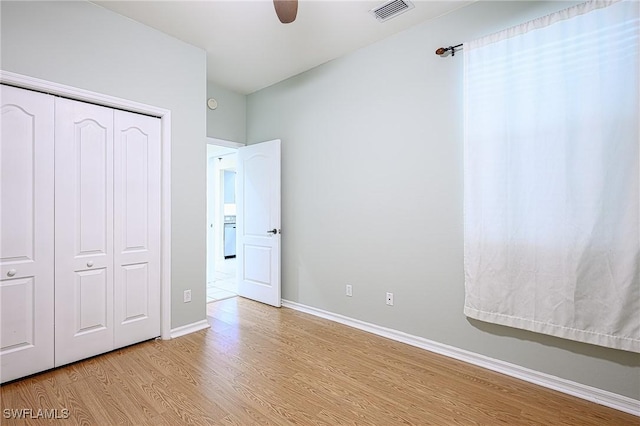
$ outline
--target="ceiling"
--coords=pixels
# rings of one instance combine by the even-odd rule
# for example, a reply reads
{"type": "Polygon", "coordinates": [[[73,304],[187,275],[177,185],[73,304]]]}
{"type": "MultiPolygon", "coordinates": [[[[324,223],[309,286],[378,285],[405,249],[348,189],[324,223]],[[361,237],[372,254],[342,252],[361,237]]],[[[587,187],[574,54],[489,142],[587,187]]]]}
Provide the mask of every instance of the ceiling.
{"type": "MultiPolygon", "coordinates": [[[[207,54],[207,80],[242,94],[248,94],[288,78],[420,23],[468,5],[473,1],[445,1],[413,0],[414,8],[383,23],[378,22],[368,11],[385,3],[385,1],[353,0],[349,1],[327,0],[299,0],[297,20],[290,24],[281,24],[277,17],[271,0],[226,0],[194,1],[186,0],[124,1],[102,0],[94,3],[205,50],[207,54]]],[[[440,46],[426,46],[434,49],[440,46]]]]}

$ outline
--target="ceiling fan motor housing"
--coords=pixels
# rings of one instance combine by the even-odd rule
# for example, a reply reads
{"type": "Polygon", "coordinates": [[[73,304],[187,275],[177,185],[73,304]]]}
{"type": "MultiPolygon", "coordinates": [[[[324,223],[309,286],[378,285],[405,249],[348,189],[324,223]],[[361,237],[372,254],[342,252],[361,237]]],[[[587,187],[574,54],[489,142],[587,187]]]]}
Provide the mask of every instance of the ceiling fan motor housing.
{"type": "Polygon", "coordinates": [[[287,24],[292,22],[296,19],[298,7],[298,0],[273,0],[274,7],[277,15],[281,23],[287,24]]]}

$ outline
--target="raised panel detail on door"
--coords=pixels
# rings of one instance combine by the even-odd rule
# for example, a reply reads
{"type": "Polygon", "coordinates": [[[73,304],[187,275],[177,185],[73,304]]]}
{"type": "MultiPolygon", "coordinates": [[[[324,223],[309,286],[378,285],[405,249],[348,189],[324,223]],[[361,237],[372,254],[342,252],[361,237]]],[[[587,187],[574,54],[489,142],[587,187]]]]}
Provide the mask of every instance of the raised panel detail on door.
{"type": "Polygon", "coordinates": [[[109,324],[107,311],[108,301],[108,296],[107,271],[103,267],[102,269],[94,269],[77,272],[74,293],[74,304],[73,309],[76,313],[75,318],[75,336],[79,336],[85,334],[105,330],[109,324]]]}
{"type": "Polygon", "coordinates": [[[160,286],[161,170],[160,120],[156,118],[122,111],[115,111],[114,140],[114,261],[116,270],[115,283],[115,346],[119,347],[160,336],[160,286]]]}
{"type": "Polygon", "coordinates": [[[55,277],[56,281],[55,304],[56,333],[55,362],[57,366],[108,351],[113,349],[113,137],[113,109],[65,99],[56,98],[55,200],[56,260],[55,277]]]}
{"type": "Polygon", "coordinates": [[[245,258],[244,269],[242,275],[245,280],[257,285],[271,286],[271,256],[272,248],[270,247],[260,246],[244,245],[244,260],[245,258]]]}
{"type": "Polygon", "coordinates": [[[270,158],[259,153],[249,157],[244,161],[243,168],[245,174],[244,179],[245,183],[250,182],[250,185],[245,184],[243,187],[245,197],[243,211],[244,219],[244,235],[255,237],[265,237],[267,230],[271,229],[273,215],[271,210],[272,204],[269,198],[273,192],[271,186],[273,183],[271,179],[265,177],[270,175],[270,158]]]}
{"type": "Polygon", "coordinates": [[[2,262],[33,261],[34,257],[34,224],[33,220],[35,195],[34,164],[35,135],[33,131],[36,117],[15,104],[2,105],[2,134],[5,141],[2,151],[2,163],[0,169],[2,173],[1,188],[3,206],[11,206],[10,209],[5,208],[1,217],[1,227],[0,240],[2,256],[2,262]],[[20,138],[11,143],[10,138],[20,138]]]}
{"type": "Polygon", "coordinates": [[[75,141],[73,149],[76,160],[76,173],[74,177],[77,197],[75,201],[76,229],[77,244],[76,255],[97,254],[107,254],[107,241],[112,237],[106,233],[110,214],[107,210],[107,205],[112,189],[107,168],[112,166],[107,149],[111,149],[108,129],[92,119],[87,119],[74,124],[75,141]]]}
{"type": "Polygon", "coordinates": [[[124,280],[122,284],[125,296],[123,302],[123,312],[122,323],[125,324],[133,321],[146,320],[149,316],[149,272],[147,263],[123,266],[123,276],[124,280]]]}
{"type": "Polygon", "coordinates": [[[123,130],[120,135],[122,139],[122,155],[119,159],[121,163],[123,193],[121,195],[122,201],[123,230],[124,234],[122,252],[127,252],[148,249],[148,221],[149,197],[148,190],[149,184],[148,155],[149,135],[142,132],[139,127],[123,130]]]}
{"type": "Polygon", "coordinates": [[[0,349],[3,353],[7,353],[29,347],[33,347],[35,343],[34,316],[36,308],[34,305],[34,277],[29,277],[12,280],[4,280],[0,285],[0,306],[2,310],[2,322],[0,325],[0,349]]]}
{"type": "Polygon", "coordinates": [[[4,382],[54,367],[54,307],[52,302],[54,295],[54,219],[52,212],[54,204],[54,140],[53,136],[54,120],[54,98],[48,95],[2,85],[0,89],[1,110],[0,121],[0,366],[0,381],[4,382]]]}

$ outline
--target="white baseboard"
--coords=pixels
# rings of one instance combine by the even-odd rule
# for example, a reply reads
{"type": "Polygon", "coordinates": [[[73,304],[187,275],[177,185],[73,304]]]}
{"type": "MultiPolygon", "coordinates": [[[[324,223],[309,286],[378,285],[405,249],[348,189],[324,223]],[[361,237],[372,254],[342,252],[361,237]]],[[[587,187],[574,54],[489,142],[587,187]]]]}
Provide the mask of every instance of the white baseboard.
{"type": "Polygon", "coordinates": [[[640,417],[640,401],[621,395],[550,375],[462,349],[443,344],[427,339],[362,321],[291,301],[282,300],[282,306],[323,318],[394,340],[494,371],[551,389],[612,408],[640,417]]]}
{"type": "Polygon", "coordinates": [[[211,327],[206,319],[200,321],[189,324],[172,329],[170,333],[170,338],[176,338],[188,334],[202,330],[211,327]]]}

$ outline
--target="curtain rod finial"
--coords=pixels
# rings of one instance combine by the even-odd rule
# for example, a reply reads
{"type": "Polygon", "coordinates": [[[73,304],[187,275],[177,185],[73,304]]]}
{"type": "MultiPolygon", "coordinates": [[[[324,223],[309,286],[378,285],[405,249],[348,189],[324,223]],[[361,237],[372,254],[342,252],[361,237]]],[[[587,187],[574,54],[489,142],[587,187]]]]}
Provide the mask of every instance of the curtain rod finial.
{"type": "Polygon", "coordinates": [[[458,48],[462,47],[463,45],[464,44],[460,44],[456,45],[447,47],[442,47],[438,48],[435,52],[437,55],[444,56],[450,56],[446,53],[451,51],[451,56],[455,56],[456,50],[458,48]]]}

